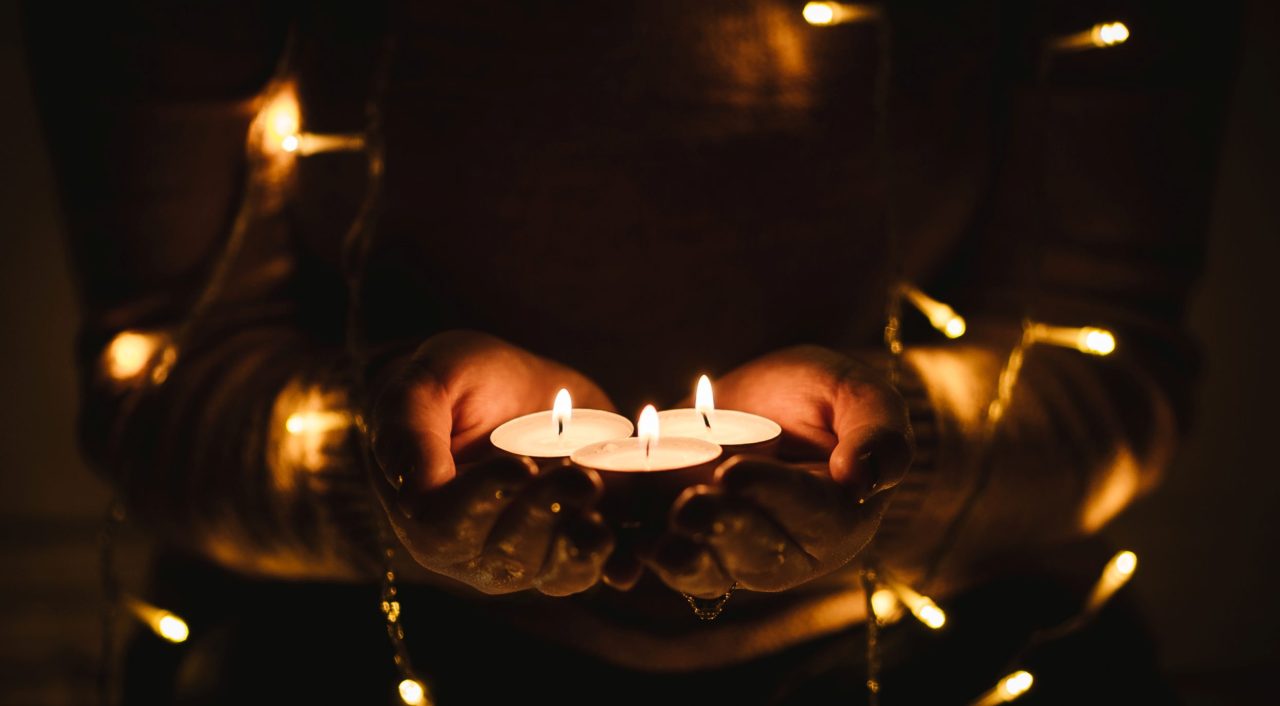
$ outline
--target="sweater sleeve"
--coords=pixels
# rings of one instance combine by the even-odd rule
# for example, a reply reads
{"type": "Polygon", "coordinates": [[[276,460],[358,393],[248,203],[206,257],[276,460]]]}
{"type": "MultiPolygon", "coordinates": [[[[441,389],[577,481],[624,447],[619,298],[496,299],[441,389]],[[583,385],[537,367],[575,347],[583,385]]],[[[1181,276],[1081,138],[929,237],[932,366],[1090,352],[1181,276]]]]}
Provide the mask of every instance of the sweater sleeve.
{"type": "Polygon", "coordinates": [[[884,541],[902,565],[918,571],[962,576],[1007,563],[1010,556],[1096,531],[1134,499],[1157,485],[1189,420],[1197,356],[1182,323],[1204,251],[1211,189],[1236,33],[1237,9],[1229,4],[1208,13],[1188,6],[1090,2],[1041,4],[1033,10],[1009,4],[1003,57],[1028,68],[1002,72],[1002,132],[991,190],[963,248],[928,286],[968,316],[970,333],[957,343],[907,347],[904,395],[913,402],[921,462],[896,499],[883,527],[884,541]],[[1007,405],[990,418],[1000,376],[1028,321],[1069,327],[1100,326],[1116,333],[1115,353],[1101,357],[1041,343],[1027,349],[1007,405]],[[1112,20],[1124,21],[1131,32],[1127,43],[1103,49],[1058,52],[1044,49],[1053,39],[1112,20]]]}
{"type": "Polygon", "coordinates": [[[303,272],[282,210],[284,178],[250,148],[263,92],[284,47],[289,18],[274,3],[238,2],[76,6],[77,21],[67,23],[61,3],[30,3],[23,9],[31,72],[57,179],[82,310],[78,349],[81,384],[80,436],[87,457],[118,488],[131,513],[166,541],[246,572],[292,576],[348,577],[371,571],[371,521],[351,434],[338,315],[316,316],[309,301],[342,302],[341,280],[333,273],[303,272]]]}

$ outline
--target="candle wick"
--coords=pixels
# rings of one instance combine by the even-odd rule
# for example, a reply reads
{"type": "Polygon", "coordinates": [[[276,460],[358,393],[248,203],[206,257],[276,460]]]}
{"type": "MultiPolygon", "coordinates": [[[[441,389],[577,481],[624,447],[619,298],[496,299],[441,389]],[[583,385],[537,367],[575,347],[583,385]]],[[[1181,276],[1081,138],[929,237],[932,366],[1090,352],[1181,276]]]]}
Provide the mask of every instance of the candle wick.
{"type": "Polygon", "coordinates": [[[646,438],[645,445],[645,452],[646,462],[650,456],[650,451],[652,440],[651,438],[646,438]]]}
{"type": "Polygon", "coordinates": [[[559,437],[563,435],[564,427],[564,419],[558,419],[557,424],[558,428],[557,435],[559,437]]]}
{"type": "Polygon", "coordinates": [[[705,426],[707,430],[711,430],[711,426],[708,415],[705,411],[701,411],[700,413],[704,422],[705,426]]]}

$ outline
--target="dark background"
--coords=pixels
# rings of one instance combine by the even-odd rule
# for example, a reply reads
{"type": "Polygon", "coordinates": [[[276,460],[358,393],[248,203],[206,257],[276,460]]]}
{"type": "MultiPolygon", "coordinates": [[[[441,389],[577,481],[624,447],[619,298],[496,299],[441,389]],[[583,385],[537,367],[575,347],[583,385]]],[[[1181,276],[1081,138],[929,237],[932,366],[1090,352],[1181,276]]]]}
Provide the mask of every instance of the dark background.
{"type": "MultiPolygon", "coordinates": [[[[1280,326],[1280,134],[1280,2],[1248,2],[1238,76],[1232,94],[1214,202],[1208,259],[1189,323],[1207,354],[1196,424],[1163,488],[1128,511],[1105,531],[1115,543],[1135,550],[1141,558],[1134,591],[1161,646],[1162,659],[1179,691],[1191,704],[1242,703],[1272,691],[1272,675],[1280,665],[1280,572],[1272,566],[1280,516],[1280,469],[1275,462],[1277,391],[1272,331],[1280,326]]],[[[0,365],[0,529],[0,702],[19,704],[89,703],[99,634],[98,558],[95,538],[108,494],[82,463],[74,442],[75,382],[71,353],[77,316],[51,174],[28,89],[15,3],[5,0],[0,15],[0,285],[0,336],[5,340],[0,365]]],[[[142,537],[126,537],[122,568],[128,584],[139,584],[147,547],[142,537]]]]}

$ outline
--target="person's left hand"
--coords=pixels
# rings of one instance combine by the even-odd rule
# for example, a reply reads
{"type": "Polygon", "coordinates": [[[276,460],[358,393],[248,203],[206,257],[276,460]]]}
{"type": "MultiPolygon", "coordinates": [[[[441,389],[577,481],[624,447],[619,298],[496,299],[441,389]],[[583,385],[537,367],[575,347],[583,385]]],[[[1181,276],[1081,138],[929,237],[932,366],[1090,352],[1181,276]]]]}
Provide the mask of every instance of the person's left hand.
{"type": "Polygon", "coordinates": [[[733,584],[755,591],[782,591],[845,565],[866,545],[879,525],[891,489],[903,479],[914,450],[905,402],[876,372],[846,356],[814,345],[787,349],[756,360],[715,381],[718,408],[742,410],[768,417],[783,426],[780,459],[737,455],[718,468],[714,484],[689,487],[673,505],[668,532],[658,543],[646,562],[670,588],[705,599],[725,594],[733,584]]]}

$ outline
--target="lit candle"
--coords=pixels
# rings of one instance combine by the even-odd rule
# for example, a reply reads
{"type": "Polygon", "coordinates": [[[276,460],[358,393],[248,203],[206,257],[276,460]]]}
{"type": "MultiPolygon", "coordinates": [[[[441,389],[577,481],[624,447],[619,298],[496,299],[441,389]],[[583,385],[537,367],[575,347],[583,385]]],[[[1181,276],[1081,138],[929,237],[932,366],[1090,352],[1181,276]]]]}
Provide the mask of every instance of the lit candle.
{"type": "Polygon", "coordinates": [[[628,532],[618,540],[631,546],[644,546],[646,536],[650,540],[665,528],[667,514],[678,495],[688,486],[712,482],[716,465],[722,454],[722,448],[716,443],[703,439],[659,435],[659,416],[652,405],[647,405],[639,417],[636,437],[612,439],[585,446],[572,453],[571,463],[598,471],[606,485],[600,508],[602,514],[614,524],[628,532]]]}
{"type": "Polygon", "coordinates": [[[626,473],[682,470],[701,466],[717,461],[723,449],[713,441],[686,437],[659,437],[660,416],[652,405],[647,405],[641,413],[637,427],[638,436],[612,439],[585,446],[573,452],[570,460],[575,464],[600,471],[626,473]]]}
{"type": "Polygon", "coordinates": [[[665,410],[658,414],[665,433],[675,436],[709,440],[722,446],[726,454],[747,452],[767,454],[773,451],[781,434],[781,427],[775,422],[762,416],[734,410],[719,410],[715,408],[711,382],[704,374],[699,379],[696,387],[695,408],[665,410]]]}
{"type": "Polygon", "coordinates": [[[561,389],[556,396],[552,410],[525,415],[509,421],[496,428],[490,435],[490,441],[497,448],[512,454],[537,458],[565,458],[581,447],[605,440],[629,437],[634,427],[626,417],[610,412],[591,409],[573,409],[570,394],[566,389],[561,389]]]}

